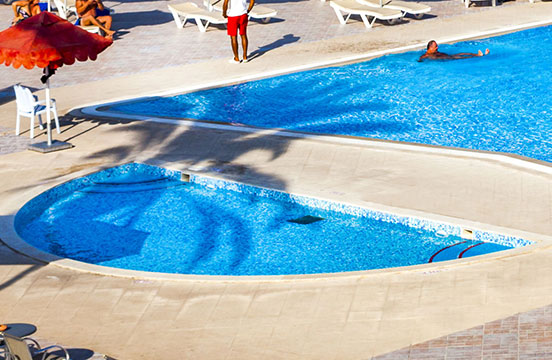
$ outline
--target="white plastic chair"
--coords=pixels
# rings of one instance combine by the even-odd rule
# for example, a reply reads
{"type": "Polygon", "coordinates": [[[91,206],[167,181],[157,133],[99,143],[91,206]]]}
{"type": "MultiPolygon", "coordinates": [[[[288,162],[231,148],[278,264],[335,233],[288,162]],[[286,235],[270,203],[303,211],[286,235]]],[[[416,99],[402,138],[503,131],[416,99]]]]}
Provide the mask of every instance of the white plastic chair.
{"type": "MultiPolygon", "coordinates": [[[[43,129],[41,114],[46,113],[46,102],[44,99],[39,101],[37,97],[33,95],[29,89],[19,85],[14,85],[14,88],[16,96],[17,112],[16,131],[16,135],[19,135],[20,131],[20,120],[21,116],[30,117],[30,138],[34,138],[34,122],[35,116],[38,116],[40,129],[43,129]]],[[[60,128],[55,99],[51,99],[50,106],[50,111],[53,113],[58,134],[60,134],[60,128]]]]}
{"type": "Polygon", "coordinates": [[[78,18],[78,16],[76,8],[76,2],[73,0],[54,0],[54,3],[60,17],[66,20],[73,14],[78,18]]]}

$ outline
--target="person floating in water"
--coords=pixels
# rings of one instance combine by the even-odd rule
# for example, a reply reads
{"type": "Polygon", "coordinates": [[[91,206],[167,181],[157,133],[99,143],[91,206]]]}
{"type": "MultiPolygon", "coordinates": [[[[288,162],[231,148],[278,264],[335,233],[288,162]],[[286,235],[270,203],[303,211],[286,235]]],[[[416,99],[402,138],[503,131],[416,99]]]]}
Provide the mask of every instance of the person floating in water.
{"type": "Polygon", "coordinates": [[[477,54],[473,53],[460,53],[451,55],[444,53],[438,51],[438,43],[434,40],[430,40],[427,45],[427,49],[426,53],[421,56],[418,60],[420,62],[425,59],[438,60],[449,60],[462,59],[474,57],[480,57],[489,54],[489,49],[486,49],[484,54],[480,49],[477,54]]]}

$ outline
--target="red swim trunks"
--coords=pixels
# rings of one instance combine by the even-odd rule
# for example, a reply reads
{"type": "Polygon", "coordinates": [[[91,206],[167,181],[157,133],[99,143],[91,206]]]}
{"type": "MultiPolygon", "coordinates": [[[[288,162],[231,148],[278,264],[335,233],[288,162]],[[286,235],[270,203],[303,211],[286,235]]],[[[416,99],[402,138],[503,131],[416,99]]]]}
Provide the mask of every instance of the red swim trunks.
{"type": "Polygon", "coordinates": [[[240,16],[228,16],[227,31],[228,35],[231,36],[237,36],[237,30],[239,27],[239,31],[240,35],[246,35],[246,31],[248,20],[248,14],[244,14],[240,16]]]}

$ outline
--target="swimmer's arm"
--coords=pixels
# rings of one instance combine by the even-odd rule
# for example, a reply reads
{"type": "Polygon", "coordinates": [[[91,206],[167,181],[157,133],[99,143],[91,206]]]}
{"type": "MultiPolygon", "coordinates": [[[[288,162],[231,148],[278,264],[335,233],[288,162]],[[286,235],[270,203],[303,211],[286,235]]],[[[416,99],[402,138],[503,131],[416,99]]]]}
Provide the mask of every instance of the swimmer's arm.
{"type": "Polygon", "coordinates": [[[423,62],[424,59],[428,57],[428,54],[424,54],[416,61],[421,62],[423,62]]]}
{"type": "Polygon", "coordinates": [[[252,9],[254,5],[255,0],[250,0],[250,3],[247,11],[248,15],[249,13],[252,9]]]}

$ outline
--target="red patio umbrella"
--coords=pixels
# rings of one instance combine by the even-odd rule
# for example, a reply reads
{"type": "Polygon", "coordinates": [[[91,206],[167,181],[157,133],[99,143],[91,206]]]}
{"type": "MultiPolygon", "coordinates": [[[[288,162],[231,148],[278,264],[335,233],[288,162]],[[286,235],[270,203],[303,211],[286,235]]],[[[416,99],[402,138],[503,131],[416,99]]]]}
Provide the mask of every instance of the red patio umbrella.
{"type": "Polygon", "coordinates": [[[44,75],[41,80],[46,86],[47,125],[48,139],[47,147],[51,147],[50,114],[49,108],[50,104],[49,78],[60,66],[72,64],[76,61],[96,60],[98,54],[112,44],[112,40],[89,32],[49,12],[43,12],[39,14],[26,19],[18,24],[0,32],[0,63],[18,68],[22,65],[27,69],[31,69],[36,66],[44,69],[44,75]]]}

